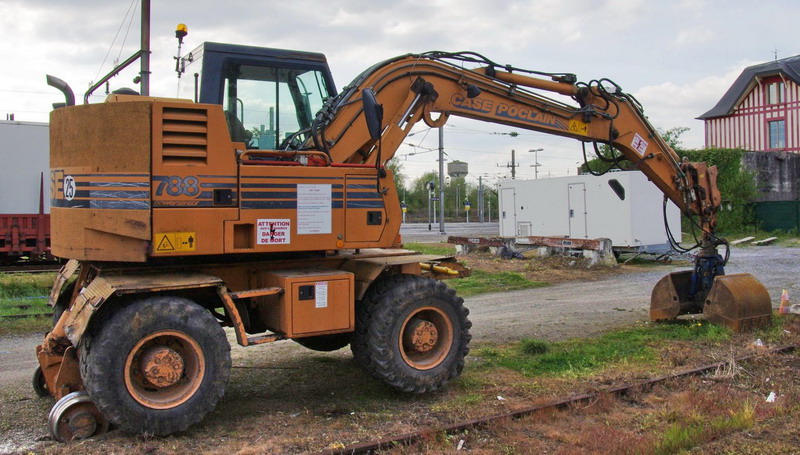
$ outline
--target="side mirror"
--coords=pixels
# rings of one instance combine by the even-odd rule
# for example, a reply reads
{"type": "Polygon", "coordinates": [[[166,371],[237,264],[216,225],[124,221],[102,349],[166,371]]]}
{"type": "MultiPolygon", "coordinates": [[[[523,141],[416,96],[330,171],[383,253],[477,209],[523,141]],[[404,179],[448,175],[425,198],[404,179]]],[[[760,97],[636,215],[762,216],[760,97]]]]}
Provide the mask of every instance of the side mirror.
{"type": "Polygon", "coordinates": [[[370,88],[364,88],[362,91],[362,100],[366,123],[370,136],[374,141],[380,138],[382,132],[383,108],[382,104],[378,104],[374,91],[370,88]]]}

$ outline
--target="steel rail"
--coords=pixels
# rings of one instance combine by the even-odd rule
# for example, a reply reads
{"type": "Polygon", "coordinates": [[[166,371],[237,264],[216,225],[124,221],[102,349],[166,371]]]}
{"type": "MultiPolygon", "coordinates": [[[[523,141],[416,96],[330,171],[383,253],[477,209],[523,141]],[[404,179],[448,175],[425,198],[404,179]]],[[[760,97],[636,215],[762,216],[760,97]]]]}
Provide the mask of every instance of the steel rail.
{"type": "Polygon", "coordinates": [[[55,272],[60,271],[61,265],[57,264],[37,264],[33,265],[20,265],[4,266],[0,267],[0,273],[38,273],[55,272]]]}
{"type": "Polygon", "coordinates": [[[795,350],[799,345],[787,345],[767,350],[762,353],[746,355],[727,361],[717,362],[677,372],[655,377],[645,381],[613,387],[590,393],[581,394],[541,404],[531,406],[520,410],[462,421],[434,428],[425,428],[418,431],[387,437],[371,441],[354,444],[340,449],[331,449],[320,451],[317,455],[339,455],[364,453],[376,450],[392,448],[398,445],[408,445],[432,434],[449,433],[459,432],[470,428],[481,427],[498,420],[507,419],[518,419],[546,409],[560,409],[572,404],[593,400],[604,394],[622,395],[631,390],[648,387],[667,380],[700,374],[736,363],[747,361],[768,354],[784,353],[795,350]]]}

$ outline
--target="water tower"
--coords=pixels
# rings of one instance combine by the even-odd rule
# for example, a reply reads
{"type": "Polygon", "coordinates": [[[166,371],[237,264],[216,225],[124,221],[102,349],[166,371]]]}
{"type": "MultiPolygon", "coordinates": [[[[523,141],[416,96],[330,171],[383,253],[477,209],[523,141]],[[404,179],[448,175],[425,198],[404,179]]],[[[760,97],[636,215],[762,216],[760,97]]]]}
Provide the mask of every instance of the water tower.
{"type": "Polygon", "coordinates": [[[468,173],[468,163],[461,161],[456,160],[454,161],[448,162],[447,167],[448,168],[447,173],[451,178],[456,178],[465,177],[468,173]]]}

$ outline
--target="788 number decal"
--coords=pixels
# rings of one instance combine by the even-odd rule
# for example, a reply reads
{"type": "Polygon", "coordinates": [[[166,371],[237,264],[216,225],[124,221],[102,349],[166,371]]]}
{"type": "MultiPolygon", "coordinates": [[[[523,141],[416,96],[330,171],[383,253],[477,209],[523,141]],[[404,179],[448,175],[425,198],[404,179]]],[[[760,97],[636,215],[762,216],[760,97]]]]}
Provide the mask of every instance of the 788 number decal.
{"type": "Polygon", "coordinates": [[[156,196],[161,196],[166,192],[167,195],[175,197],[181,196],[194,197],[200,193],[199,183],[199,179],[195,176],[179,177],[181,176],[170,176],[168,177],[162,177],[160,182],[156,189],[156,196]]]}

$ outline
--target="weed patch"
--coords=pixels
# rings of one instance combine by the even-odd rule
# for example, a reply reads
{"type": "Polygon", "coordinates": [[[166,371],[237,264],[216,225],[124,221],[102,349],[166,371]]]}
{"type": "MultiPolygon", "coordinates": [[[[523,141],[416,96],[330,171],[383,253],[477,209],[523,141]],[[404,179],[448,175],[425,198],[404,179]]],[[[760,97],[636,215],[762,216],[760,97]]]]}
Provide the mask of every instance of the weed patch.
{"type": "Polygon", "coordinates": [[[447,244],[435,244],[413,243],[407,243],[403,245],[405,249],[416,251],[423,254],[439,255],[444,256],[453,256],[456,252],[454,246],[447,244]]]}
{"type": "Polygon", "coordinates": [[[486,293],[495,292],[501,292],[539,287],[547,285],[547,283],[533,281],[529,280],[519,273],[513,272],[499,272],[493,273],[480,270],[473,270],[470,277],[446,281],[448,285],[457,291],[460,296],[465,297],[486,293]]]}
{"type": "Polygon", "coordinates": [[[594,339],[574,339],[561,342],[549,343],[539,340],[523,340],[518,343],[503,347],[484,347],[477,350],[476,355],[485,361],[485,366],[507,368],[531,377],[546,374],[564,375],[582,375],[597,371],[612,364],[622,362],[650,362],[659,359],[654,345],[667,341],[678,341],[682,340],[716,342],[728,339],[731,333],[728,329],[704,322],[686,321],[677,321],[672,323],[656,324],[646,324],[633,328],[611,332],[594,339]]]}

